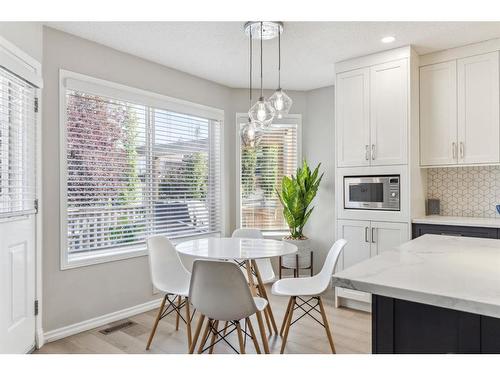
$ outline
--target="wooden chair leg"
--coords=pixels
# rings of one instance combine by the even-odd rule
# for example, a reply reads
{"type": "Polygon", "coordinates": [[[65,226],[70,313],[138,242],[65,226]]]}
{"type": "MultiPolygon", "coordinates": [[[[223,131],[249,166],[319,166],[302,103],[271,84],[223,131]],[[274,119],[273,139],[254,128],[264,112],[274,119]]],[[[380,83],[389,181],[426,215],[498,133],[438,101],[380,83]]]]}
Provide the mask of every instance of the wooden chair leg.
{"type": "Polygon", "coordinates": [[[284,316],[280,331],[280,335],[282,338],[284,330],[287,322],[288,316],[289,312],[290,314],[290,309],[292,301],[291,297],[288,302],[287,308],[285,312],[285,316],[284,316]]]}
{"type": "Polygon", "coordinates": [[[289,313],[284,332],[280,354],[283,354],[286,344],[290,327],[291,322],[293,317],[293,309],[295,305],[296,297],[294,296],[292,297],[291,298],[291,304],[289,313]]]}
{"type": "Polygon", "coordinates": [[[336,352],[334,344],[332,335],[330,329],[326,313],[323,304],[321,297],[318,297],[319,305],[324,325],[329,342],[331,349],[333,354],[336,354],[336,352]]]}
{"type": "MultiPolygon", "coordinates": [[[[180,330],[179,329],[179,323],[180,319],[179,310],[178,311],[176,315],[176,331],[180,330]]],[[[182,299],[181,300],[181,296],[178,296],[177,301],[177,306],[178,310],[180,308],[182,299]]]]}
{"type": "Polygon", "coordinates": [[[245,347],[242,332],[239,320],[236,324],[237,331],[239,343],[240,350],[240,354],[245,354],[245,347]]]}
{"type": "Polygon", "coordinates": [[[201,341],[198,350],[198,354],[201,354],[208,338],[209,333],[212,325],[212,319],[208,319],[207,322],[205,330],[201,341]]]}
{"type": "MultiPolygon", "coordinates": [[[[186,318],[185,316],[186,322],[187,334],[188,344],[188,348],[192,347],[191,346],[192,340],[191,325],[191,321],[190,306],[188,297],[185,297],[185,306],[186,318]]],[[[178,318],[179,320],[179,316],[178,314],[178,318]]]]}
{"type": "Polygon", "coordinates": [[[266,321],[267,328],[269,332],[270,337],[271,336],[273,331],[272,332],[271,320],[270,322],[269,312],[267,308],[262,312],[264,312],[264,316],[266,321]]]}
{"type": "Polygon", "coordinates": [[[150,335],[147,343],[146,350],[149,350],[159,322],[167,299],[167,295],[165,295],[162,301],[155,321],[150,335]]]}
{"type": "Polygon", "coordinates": [[[259,311],[258,310],[256,314],[261,336],[262,343],[263,345],[264,353],[268,354],[270,353],[269,348],[269,346],[265,330],[264,325],[262,318],[261,312],[259,311]]]}
{"type": "Polygon", "coordinates": [[[213,325],[212,334],[212,336],[210,344],[209,354],[213,354],[213,353],[215,346],[214,344],[217,338],[217,333],[219,322],[220,321],[216,320],[213,325]]]}
{"type": "Polygon", "coordinates": [[[224,326],[223,335],[224,337],[226,334],[227,330],[229,323],[230,322],[226,321],[224,326]]]}
{"type": "Polygon", "coordinates": [[[190,348],[189,353],[192,354],[194,353],[194,350],[196,346],[197,341],[199,337],[199,335],[203,326],[203,324],[205,317],[203,314],[201,314],[195,331],[194,337],[190,346],[190,348]]]}
{"type": "Polygon", "coordinates": [[[260,348],[257,341],[255,332],[252,325],[250,318],[246,318],[247,325],[249,329],[252,339],[255,349],[257,354],[261,354],[260,348]]]}

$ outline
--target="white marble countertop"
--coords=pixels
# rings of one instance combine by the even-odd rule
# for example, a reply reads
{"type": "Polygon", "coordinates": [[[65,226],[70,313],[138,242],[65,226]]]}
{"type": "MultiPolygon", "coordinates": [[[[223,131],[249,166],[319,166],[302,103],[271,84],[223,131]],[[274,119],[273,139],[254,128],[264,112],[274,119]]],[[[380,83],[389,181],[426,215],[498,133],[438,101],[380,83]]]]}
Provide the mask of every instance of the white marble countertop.
{"type": "Polygon", "coordinates": [[[438,215],[431,215],[429,216],[419,217],[412,220],[413,223],[424,224],[447,225],[462,226],[481,227],[500,228],[500,218],[467,217],[442,216],[438,215]]]}
{"type": "Polygon", "coordinates": [[[362,291],[384,296],[500,318],[500,240],[434,235],[427,234],[393,249],[359,263],[335,274],[332,279],[335,286],[362,291]]]}

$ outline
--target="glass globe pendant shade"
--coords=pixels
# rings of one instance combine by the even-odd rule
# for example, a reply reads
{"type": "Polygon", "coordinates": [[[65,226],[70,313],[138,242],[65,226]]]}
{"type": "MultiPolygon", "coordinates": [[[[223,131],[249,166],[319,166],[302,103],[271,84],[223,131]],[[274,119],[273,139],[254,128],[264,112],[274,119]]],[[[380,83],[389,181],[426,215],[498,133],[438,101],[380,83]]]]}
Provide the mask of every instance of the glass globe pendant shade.
{"type": "Polygon", "coordinates": [[[260,97],[258,101],[251,107],[248,113],[250,119],[255,122],[262,127],[266,128],[270,126],[275,116],[275,110],[268,100],[267,101],[264,97],[260,97]]]}
{"type": "Polygon", "coordinates": [[[287,114],[288,114],[291,108],[293,102],[291,98],[280,88],[278,88],[269,99],[270,104],[272,105],[275,110],[277,119],[283,118],[287,114]]]}
{"type": "Polygon", "coordinates": [[[253,120],[248,119],[248,121],[242,128],[240,133],[242,142],[244,146],[255,147],[259,144],[261,140],[262,134],[257,124],[253,120]]]}

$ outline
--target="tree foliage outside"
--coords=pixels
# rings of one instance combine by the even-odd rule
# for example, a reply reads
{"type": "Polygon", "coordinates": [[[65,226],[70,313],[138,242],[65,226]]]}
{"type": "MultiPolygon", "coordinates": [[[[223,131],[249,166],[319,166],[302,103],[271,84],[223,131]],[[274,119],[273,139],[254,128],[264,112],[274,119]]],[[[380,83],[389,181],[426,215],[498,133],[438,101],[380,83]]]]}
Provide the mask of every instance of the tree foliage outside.
{"type": "Polygon", "coordinates": [[[247,146],[242,149],[241,164],[241,176],[244,176],[241,181],[242,197],[246,198],[250,197],[258,191],[262,191],[264,198],[273,198],[275,189],[279,183],[278,178],[278,170],[279,146],[275,145],[261,145],[257,147],[251,147],[247,146]]]}
{"type": "Polygon", "coordinates": [[[159,189],[159,196],[161,200],[178,200],[193,199],[202,200],[206,198],[208,186],[208,165],[207,154],[200,152],[193,152],[195,153],[184,154],[180,163],[168,163],[163,170],[159,189]]]}

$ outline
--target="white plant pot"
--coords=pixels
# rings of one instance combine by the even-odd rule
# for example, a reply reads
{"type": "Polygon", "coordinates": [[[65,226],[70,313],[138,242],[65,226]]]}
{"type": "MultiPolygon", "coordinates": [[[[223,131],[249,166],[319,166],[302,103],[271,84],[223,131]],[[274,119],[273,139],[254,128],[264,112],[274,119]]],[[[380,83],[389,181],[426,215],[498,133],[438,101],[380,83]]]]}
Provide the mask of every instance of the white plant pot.
{"type": "Polygon", "coordinates": [[[287,255],[282,257],[282,266],[289,268],[296,269],[296,254],[298,254],[299,258],[299,269],[309,268],[311,265],[311,240],[309,239],[298,240],[283,238],[282,240],[288,243],[295,245],[298,249],[298,253],[292,255],[287,255]]]}

